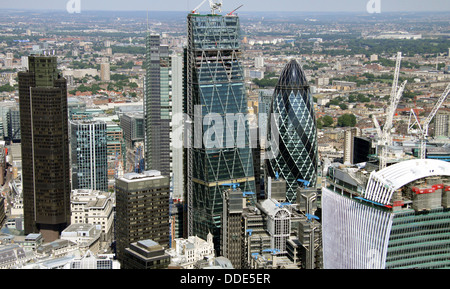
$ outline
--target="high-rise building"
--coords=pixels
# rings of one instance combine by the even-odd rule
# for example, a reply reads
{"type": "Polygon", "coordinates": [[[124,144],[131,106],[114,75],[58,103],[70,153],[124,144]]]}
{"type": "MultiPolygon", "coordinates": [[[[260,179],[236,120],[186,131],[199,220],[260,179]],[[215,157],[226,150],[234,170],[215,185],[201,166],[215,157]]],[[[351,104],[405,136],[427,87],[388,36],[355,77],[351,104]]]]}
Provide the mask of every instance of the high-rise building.
{"type": "Polygon", "coordinates": [[[299,63],[295,60],[291,60],[283,69],[277,83],[272,100],[270,112],[271,116],[275,117],[274,124],[276,128],[272,128],[272,122],[268,122],[268,131],[275,129],[278,133],[278,140],[271,139],[271,137],[268,133],[270,140],[278,145],[278,153],[272,158],[266,159],[266,171],[267,175],[273,178],[277,174],[286,181],[287,186],[286,195],[287,202],[295,202],[296,196],[296,190],[298,186],[298,178],[309,182],[311,187],[315,187],[316,183],[318,162],[316,121],[312,96],[310,92],[310,88],[303,70],[299,63]]]}
{"type": "Polygon", "coordinates": [[[325,269],[360,269],[371,268],[375,269],[450,268],[450,163],[444,161],[428,159],[413,159],[391,165],[379,171],[368,172],[368,168],[333,166],[329,168],[326,186],[322,188],[322,201],[323,262],[325,269]]]}
{"type": "Polygon", "coordinates": [[[79,121],[70,121],[70,125],[71,137],[70,141],[71,145],[71,157],[72,179],[72,189],[84,189],[108,191],[108,174],[107,151],[107,124],[103,121],[77,120],[79,121]]]}
{"type": "Polygon", "coordinates": [[[7,114],[8,129],[8,133],[9,139],[12,142],[19,142],[21,141],[20,122],[20,113],[19,108],[15,107],[9,110],[7,114]]]}
{"type": "Polygon", "coordinates": [[[435,133],[434,131],[435,136],[439,136],[450,137],[450,112],[449,112],[444,111],[437,114],[436,114],[434,123],[435,133]]]}
{"type": "Polygon", "coordinates": [[[352,127],[354,128],[349,128],[345,130],[344,135],[344,163],[348,163],[353,164],[354,162],[354,158],[353,156],[355,144],[354,146],[354,138],[361,135],[361,130],[356,127],[352,127]]]}
{"type": "Polygon", "coordinates": [[[229,189],[223,191],[223,205],[222,228],[222,256],[228,258],[233,265],[233,268],[240,269],[242,268],[242,225],[243,203],[243,192],[239,188],[229,189]]]}
{"type": "Polygon", "coordinates": [[[120,261],[124,259],[125,249],[129,247],[131,243],[147,239],[151,239],[168,249],[169,245],[169,196],[170,190],[168,177],[164,176],[158,171],[152,170],[140,174],[136,173],[130,173],[126,174],[121,178],[116,179],[115,189],[116,191],[116,239],[117,257],[120,261]]]}
{"type": "Polygon", "coordinates": [[[55,240],[70,222],[70,165],[68,131],[67,92],[66,80],[57,71],[57,58],[48,56],[37,56],[31,55],[29,59],[29,71],[18,73],[19,83],[19,89],[22,161],[22,169],[25,234],[41,232],[46,242],[55,240]]]}
{"type": "Polygon", "coordinates": [[[171,161],[171,181],[173,189],[173,199],[184,199],[184,183],[183,150],[182,144],[183,142],[183,136],[178,133],[183,127],[181,122],[183,114],[183,57],[176,55],[171,55],[172,81],[172,116],[171,139],[171,145],[170,147],[172,156],[171,161]]]}
{"type": "Polygon", "coordinates": [[[170,153],[170,131],[172,94],[171,87],[172,82],[171,63],[171,57],[169,57],[169,49],[167,45],[161,45],[159,34],[149,34],[146,38],[146,68],[144,109],[145,121],[145,166],[147,170],[159,170],[164,175],[170,176],[170,164],[171,160],[170,153]]]}
{"type": "Polygon", "coordinates": [[[220,240],[223,184],[232,183],[239,184],[241,190],[249,192],[255,192],[255,183],[252,153],[249,143],[249,126],[245,119],[248,110],[243,69],[240,59],[240,21],[236,15],[218,15],[213,13],[206,15],[192,13],[187,16],[188,30],[188,43],[185,53],[185,97],[184,104],[187,117],[196,124],[188,128],[186,137],[187,143],[187,148],[185,152],[185,183],[187,198],[187,235],[197,235],[205,240],[209,232],[213,233],[216,252],[220,252],[220,240]],[[223,126],[218,125],[222,122],[223,126]]]}
{"type": "Polygon", "coordinates": [[[110,66],[109,62],[102,62],[100,68],[100,75],[101,81],[110,81],[110,66]]]}

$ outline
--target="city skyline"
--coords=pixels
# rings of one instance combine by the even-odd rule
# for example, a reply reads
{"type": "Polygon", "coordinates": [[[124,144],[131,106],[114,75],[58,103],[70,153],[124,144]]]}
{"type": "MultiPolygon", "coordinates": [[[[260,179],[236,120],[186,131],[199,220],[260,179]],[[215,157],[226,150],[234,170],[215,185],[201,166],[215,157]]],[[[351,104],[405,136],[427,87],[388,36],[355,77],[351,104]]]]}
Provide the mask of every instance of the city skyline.
{"type": "MultiPolygon", "coordinates": [[[[247,283],[239,269],[426,268],[450,268],[450,98],[450,14],[441,2],[440,13],[428,12],[436,2],[371,0],[321,1],[316,2],[281,0],[277,3],[227,0],[173,0],[162,3],[131,0],[126,3],[82,0],[47,1],[38,7],[23,1],[16,5],[30,10],[4,10],[0,14],[0,161],[0,268],[103,268],[234,269],[231,279],[183,270],[170,270],[172,286],[202,283],[201,276],[209,279],[208,285],[247,283]],[[424,13],[387,13],[397,7],[424,13]],[[211,2],[223,3],[222,9],[210,8],[211,2]],[[387,130],[393,142],[383,141],[387,130]]],[[[281,284],[273,270],[265,270],[264,277],[252,283],[281,284]]]]}
{"type": "MultiPolygon", "coordinates": [[[[269,1],[245,0],[228,0],[223,3],[223,12],[227,13],[242,5],[238,12],[282,12],[286,11],[291,12],[363,12],[368,13],[367,9],[367,5],[371,4],[380,6],[380,12],[397,12],[450,11],[450,2],[446,2],[439,0],[431,0],[426,2],[415,0],[397,0],[393,1],[379,0],[344,0],[340,1],[326,0],[314,1],[314,2],[303,0],[299,1],[293,0],[285,0],[277,1],[276,5],[269,1]]],[[[155,3],[141,0],[132,0],[124,2],[115,0],[111,1],[94,1],[74,0],[60,1],[54,0],[36,3],[30,0],[21,1],[16,3],[7,2],[2,0],[0,4],[4,9],[12,9],[65,10],[66,6],[69,2],[74,5],[79,5],[81,11],[137,11],[190,11],[202,3],[202,1],[184,0],[159,1],[155,3]]],[[[205,11],[209,10],[209,4],[205,2],[198,11],[205,11]]]]}

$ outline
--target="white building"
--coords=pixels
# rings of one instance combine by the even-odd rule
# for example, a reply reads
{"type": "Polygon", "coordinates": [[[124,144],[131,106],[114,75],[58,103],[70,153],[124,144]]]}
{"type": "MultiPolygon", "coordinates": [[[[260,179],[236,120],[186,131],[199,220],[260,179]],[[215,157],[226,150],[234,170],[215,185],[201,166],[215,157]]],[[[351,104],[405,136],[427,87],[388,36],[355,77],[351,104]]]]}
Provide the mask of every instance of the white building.
{"type": "Polygon", "coordinates": [[[112,240],[113,231],[114,213],[113,209],[114,203],[112,193],[95,190],[90,190],[78,189],[76,190],[72,190],[71,201],[71,224],[87,224],[98,225],[102,232],[101,241],[103,247],[109,246],[109,244],[112,240]]]}
{"type": "Polygon", "coordinates": [[[174,239],[173,248],[166,250],[167,254],[171,255],[171,265],[179,266],[185,269],[193,269],[196,262],[201,260],[205,258],[215,258],[214,250],[213,237],[211,233],[209,233],[206,241],[196,236],[191,236],[186,239],[180,238],[174,239]]]}
{"type": "Polygon", "coordinates": [[[441,248],[450,248],[450,237],[442,232],[443,224],[448,224],[450,219],[450,163],[438,160],[426,159],[413,159],[391,165],[379,171],[368,172],[364,169],[348,171],[337,167],[330,171],[326,186],[322,190],[323,257],[324,269],[367,269],[448,268],[450,264],[450,252],[441,248]]]}
{"type": "Polygon", "coordinates": [[[61,232],[61,239],[70,241],[78,244],[80,251],[81,252],[85,253],[89,251],[96,253],[98,253],[100,248],[99,244],[100,240],[101,231],[98,225],[84,224],[71,224],[65,229],[61,232]]]}

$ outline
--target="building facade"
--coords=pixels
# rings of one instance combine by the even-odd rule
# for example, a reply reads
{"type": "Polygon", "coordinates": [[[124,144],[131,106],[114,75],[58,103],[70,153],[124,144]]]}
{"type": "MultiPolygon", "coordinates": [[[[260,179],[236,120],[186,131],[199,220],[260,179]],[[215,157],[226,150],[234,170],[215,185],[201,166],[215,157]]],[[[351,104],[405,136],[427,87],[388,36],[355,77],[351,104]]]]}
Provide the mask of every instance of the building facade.
{"type": "Polygon", "coordinates": [[[169,233],[170,228],[169,221],[169,195],[170,191],[169,178],[163,175],[158,171],[146,171],[140,174],[132,173],[125,174],[122,178],[116,179],[115,190],[116,188],[116,240],[117,256],[120,262],[125,255],[125,249],[132,243],[149,238],[167,248],[169,247],[170,238],[169,233]]]}
{"type": "Polygon", "coordinates": [[[23,187],[25,234],[41,232],[46,242],[57,239],[62,230],[70,223],[70,168],[67,103],[67,89],[66,80],[60,76],[57,70],[57,58],[48,56],[29,56],[29,71],[18,73],[19,83],[20,118],[21,128],[22,169],[23,187]]]}
{"type": "Polygon", "coordinates": [[[405,161],[391,165],[379,171],[368,172],[363,169],[330,167],[327,185],[322,190],[323,263],[325,269],[365,269],[370,268],[375,269],[450,268],[450,164],[444,161],[427,159],[418,159],[405,161]]]}
{"type": "Polygon", "coordinates": [[[169,55],[169,49],[167,45],[161,45],[159,34],[149,34],[146,38],[146,68],[144,109],[145,125],[145,166],[146,170],[158,170],[164,175],[170,176],[170,166],[171,160],[170,147],[170,135],[171,127],[170,127],[172,107],[172,83],[171,58],[169,55]]]}
{"type": "Polygon", "coordinates": [[[286,200],[290,202],[295,202],[296,196],[296,190],[298,186],[298,178],[309,182],[311,187],[315,187],[317,178],[318,155],[317,148],[317,133],[313,99],[310,90],[304,71],[297,61],[291,60],[282,71],[275,89],[271,104],[270,113],[275,119],[273,129],[272,122],[268,122],[268,131],[271,132],[274,128],[278,133],[278,139],[274,139],[268,134],[269,139],[278,146],[278,151],[273,158],[266,159],[266,172],[267,176],[274,178],[277,173],[286,181],[287,185],[286,196],[286,200]]]}
{"type": "Polygon", "coordinates": [[[93,190],[78,189],[76,190],[72,190],[71,199],[71,224],[92,224],[100,227],[102,232],[101,240],[102,244],[102,247],[108,247],[113,240],[114,222],[114,200],[112,194],[109,192],[93,190]]]}
{"type": "Polygon", "coordinates": [[[73,189],[84,189],[108,191],[108,174],[107,151],[107,124],[103,121],[92,121],[82,120],[80,121],[71,121],[70,124],[71,137],[70,141],[71,145],[72,188],[73,189]]]}
{"type": "Polygon", "coordinates": [[[197,235],[204,239],[210,231],[213,235],[217,253],[220,249],[220,240],[223,185],[229,183],[237,183],[243,191],[255,192],[255,183],[252,151],[249,145],[248,124],[245,119],[248,110],[243,71],[240,59],[240,21],[236,15],[228,15],[224,16],[215,14],[203,15],[191,13],[187,16],[188,28],[188,43],[185,53],[185,98],[184,102],[186,115],[196,124],[187,129],[190,134],[186,135],[187,143],[187,148],[185,152],[185,182],[187,198],[187,226],[188,235],[197,235]],[[231,123],[226,121],[227,116],[235,117],[231,123]],[[213,126],[223,120],[223,126],[213,126]]]}

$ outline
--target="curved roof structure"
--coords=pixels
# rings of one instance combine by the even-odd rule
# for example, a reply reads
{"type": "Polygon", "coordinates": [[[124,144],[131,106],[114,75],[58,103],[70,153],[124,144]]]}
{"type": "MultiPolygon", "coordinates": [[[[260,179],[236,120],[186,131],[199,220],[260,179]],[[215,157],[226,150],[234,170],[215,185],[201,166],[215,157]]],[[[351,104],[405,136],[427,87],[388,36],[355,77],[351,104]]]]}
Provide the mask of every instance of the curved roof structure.
{"type": "Polygon", "coordinates": [[[277,86],[282,88],[291,87],[295,89],[302,87],[309,86],[307,81],[306,76],[300,64],[293,58],[283,69],[281,73],[278,81],[277,86]]]}
{"type": "Polygon", "coordinates": [[[393,192],[405,185],[413,181],[423,178],[433,176],[450,176],[450,163],[443,161],[431,159],[415,159],[398,163],[387,167],[379,171],[375,171],[371,173],[365,192],[364,197],[372,201],[387,205],[389,204],[392,197],[393,192]]]}

